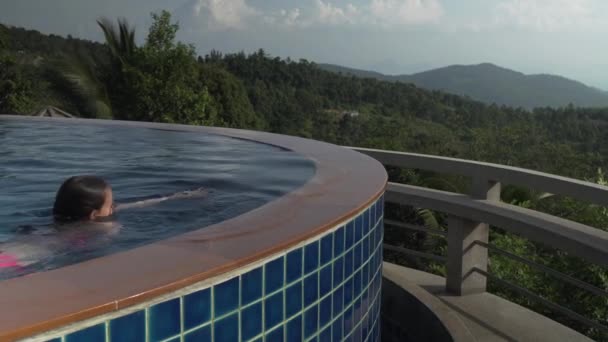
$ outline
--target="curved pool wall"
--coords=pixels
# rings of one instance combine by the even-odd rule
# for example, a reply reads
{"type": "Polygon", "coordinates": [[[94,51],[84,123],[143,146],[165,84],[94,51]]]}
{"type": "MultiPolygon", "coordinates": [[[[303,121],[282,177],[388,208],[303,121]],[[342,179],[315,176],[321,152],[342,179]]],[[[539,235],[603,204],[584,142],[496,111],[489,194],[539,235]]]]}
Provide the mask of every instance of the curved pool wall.
{"type": "MultiPolygon", "coordinates": [[[[315,161],[316,171],[312,179],[302,187],[253,211],[212,226],[142,247],[55,270],[0,282],[0,307],[12,309],[0,311],[0,340],[109,341],[380,341],[380,305],[383,223],[383,195],[387,180],[385,169],[373,159],[337,146],[310,140],[259,132],[163,124],[65,119],[70,122],[168,129],[215,134],[251,140],[286,148],[315,161]]],[[[65,121],[61,119],[31,118],[30,120],[65,121]]],[[[1,115],[0,119],[10,120],[15,118],[1,115]]]]}

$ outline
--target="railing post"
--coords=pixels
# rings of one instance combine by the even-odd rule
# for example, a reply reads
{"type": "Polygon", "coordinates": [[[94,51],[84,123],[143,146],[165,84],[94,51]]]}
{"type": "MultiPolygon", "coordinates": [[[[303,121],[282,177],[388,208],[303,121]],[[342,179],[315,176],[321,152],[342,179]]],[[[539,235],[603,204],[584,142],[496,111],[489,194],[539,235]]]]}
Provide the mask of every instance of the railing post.
{"type": "MultiPolygon", "coordinates": [[[[485,292],[487,280],[485,276],[474,271],[475,267],[486,272],[488,261],[488,252],[486,248],[475,244],[477,240],[488,244],[489,232],[489,226],[485,223],[472,221],[453,216],[448,217],[448,252],[446,290],[449,293],[456,295],[464,295],[485,292]]],[[[473,198],[486,200],[499,201],[501,188],[500,183],[482,179],[474,178],[472,182],[471,195],[473,198]]]]}

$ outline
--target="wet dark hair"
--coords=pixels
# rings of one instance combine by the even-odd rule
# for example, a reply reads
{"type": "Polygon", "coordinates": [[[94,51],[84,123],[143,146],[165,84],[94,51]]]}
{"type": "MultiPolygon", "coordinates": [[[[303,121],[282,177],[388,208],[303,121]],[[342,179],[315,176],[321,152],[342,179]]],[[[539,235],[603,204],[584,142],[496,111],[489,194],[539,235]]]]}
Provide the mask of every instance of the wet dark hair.
{"type": "Polygon", "coordinates": [[[53,209],[53,214],[55,221],[64,223],[88,219],[94,210],[99,210],[103,205],[105,201],[105,192],[109,187],[108,183],[102,178],[95,176],[75,176],[68,179],[62,184],[57,193],[53,209]]]}

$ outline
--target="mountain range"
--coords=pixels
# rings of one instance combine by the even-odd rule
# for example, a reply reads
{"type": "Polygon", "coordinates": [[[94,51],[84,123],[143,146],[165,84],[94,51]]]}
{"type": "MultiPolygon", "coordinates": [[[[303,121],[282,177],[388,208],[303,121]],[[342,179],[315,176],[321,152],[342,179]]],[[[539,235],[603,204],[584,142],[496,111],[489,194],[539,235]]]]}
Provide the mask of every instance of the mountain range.
{"type": "Polygon", "coordinates": [[[396,82],[412,83],[421,88],[443,91],[449,93],[466,96],[479,101],[529,109],[540,107],[563,107],[571,104],[578,107],[608,107],[608,92],[588,86],[580,82],[556,75],[540,74],[529,75],[488,63],[473,65],[454,65],[422,72],[410,75],[386,75],[378,72],[356,69],[330,64],[319,64],[320,67],[326,70],[352,76],[370,78],[396,82]]]}

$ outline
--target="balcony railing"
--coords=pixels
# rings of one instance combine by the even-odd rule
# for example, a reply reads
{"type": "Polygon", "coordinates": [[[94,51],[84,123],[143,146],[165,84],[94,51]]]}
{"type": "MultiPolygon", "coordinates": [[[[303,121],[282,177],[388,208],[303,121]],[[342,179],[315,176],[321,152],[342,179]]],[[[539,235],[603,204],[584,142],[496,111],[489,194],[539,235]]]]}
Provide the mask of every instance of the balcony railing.
{"type": "Polygon", "coordinates": [[[489,227],[496,227],[550,247],[558,249],[602,267],[608,267],[608,232],[551,215],[501,202],[501,184],[517,185],[558,195],[563,195],[602,206],[608,206],[608,187],[577,180],[519,168],[465,160],[417,154],[358,148],[354,149],[380,161],[383,165],[409,169],[417,169],[471,178],[471,194],[453,193],[403,184],[389,183],[385,202],[428,209],[447,214],[447,232],[387,219],[385,223],[391,226],[445,236],[447,240],[447,257],[385,244],[385,250],[404,253],[417,258],[426,258],[446,265],[446,292],[455,295],[462,295],[485,292],[488,279],[569,318],[607,334],[608,327],[549,300],[523,287],[500,278],[488,271],[488,251],[517,261],[569,284],[576,286],[596,295],[608,297],[606,290],[572,277],[561,272],[499,248],[489,243],[489,227]]]}

